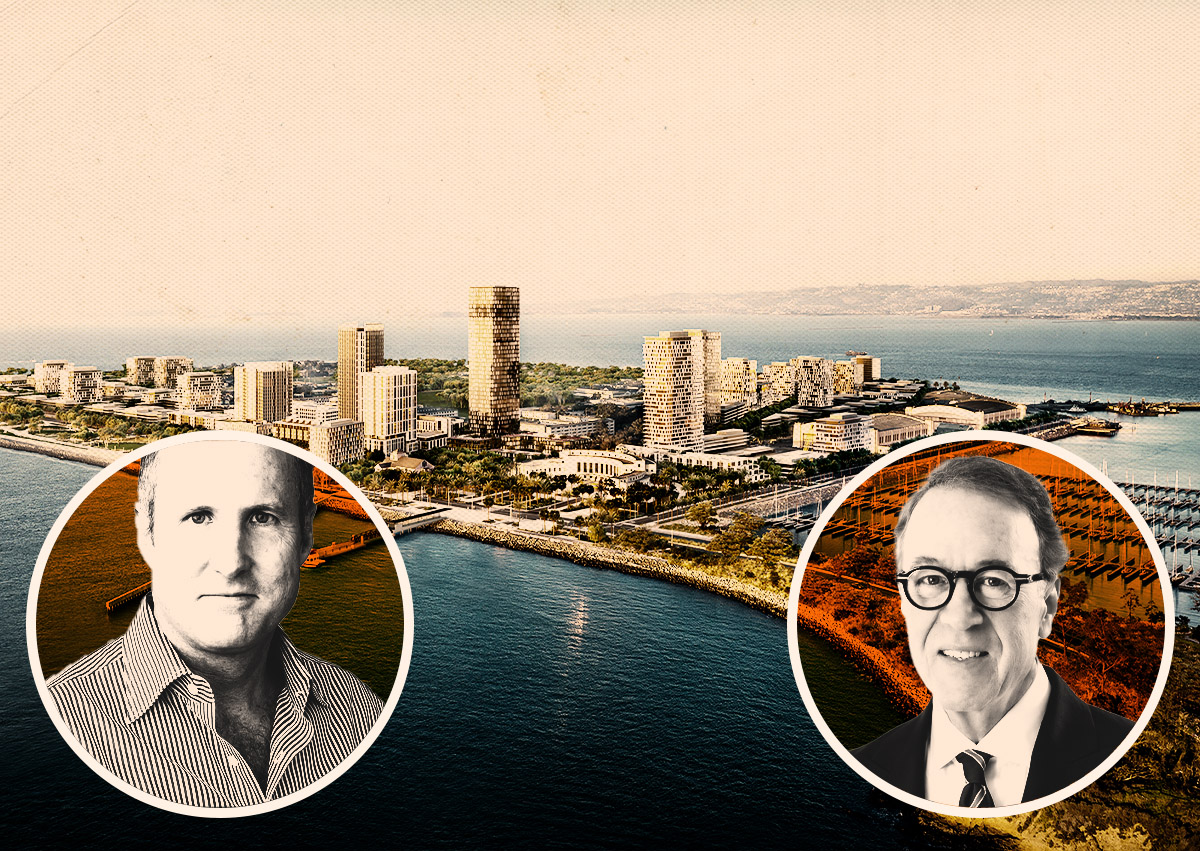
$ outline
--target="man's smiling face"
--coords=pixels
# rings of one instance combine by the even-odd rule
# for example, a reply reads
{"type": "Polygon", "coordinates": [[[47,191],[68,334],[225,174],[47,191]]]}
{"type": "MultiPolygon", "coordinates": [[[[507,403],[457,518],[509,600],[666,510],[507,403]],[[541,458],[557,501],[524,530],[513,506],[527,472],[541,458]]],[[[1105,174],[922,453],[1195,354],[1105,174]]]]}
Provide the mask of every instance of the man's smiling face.
{"type": "MultiPolygon", "coordinates": [[[[1034,582],[1021,587],[1015,602],[1007,609],[995,612],[975,605],[963,579],[959,579],[948,603],[938,610],[919,610],[901,593],[901,609],[906,621],[911,654],[918,672],[938,705],[953,717],[962,712],[970,721],[968,727],[986,733],[1019,699],[1034,680],[1038,639],[1050,633],[1058,595],[1059,580],[1034,582]]],[[[1041,572],[1038,537],[1032,520],[1024,510],[982,493],[947,484],[930,489],[914,507],[897,546],[898,569],[901,574],[922,566],[940,567],[948,571],[971,571],[989,567],[1007,567],[1017,574],[1032,575],[1041,572]]]]}
{"type": "Polygon", "coordinates": [[[311,548],[311,508],[300,505],[294,468],[285,454],[260,444],[236,441],[206,441],[178,445],[159,451],[153,465],[153,506],[139,505],[137,520],[141,553],[152,571],[152,592],[156,617],[169,640],[187,658],[200,654],[217,655],[244,652],[269,641],[276,627],[291,608],[297,595],[300,566],[311,548]]]}

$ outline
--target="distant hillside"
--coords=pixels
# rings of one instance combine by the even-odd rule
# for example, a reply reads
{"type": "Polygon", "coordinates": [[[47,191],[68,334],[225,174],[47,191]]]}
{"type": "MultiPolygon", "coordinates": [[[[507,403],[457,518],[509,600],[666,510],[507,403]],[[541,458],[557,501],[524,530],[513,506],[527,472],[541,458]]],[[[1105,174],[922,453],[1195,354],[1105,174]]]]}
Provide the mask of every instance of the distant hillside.
{"type": "Polygon", "coordinates": [[[751,291],[729,294],[660,293],[632,294],[618,305],[609,302],[584,304],[580,311],[603,313],[739,313],[805,315],[938,315],[945,316],[1099,319],[1200,319],[1200,280],[1163,282],[1088,280],[1084,281],[1044,281],[973,286],[861,286],[797,288],[784,291],[751,291]]]}

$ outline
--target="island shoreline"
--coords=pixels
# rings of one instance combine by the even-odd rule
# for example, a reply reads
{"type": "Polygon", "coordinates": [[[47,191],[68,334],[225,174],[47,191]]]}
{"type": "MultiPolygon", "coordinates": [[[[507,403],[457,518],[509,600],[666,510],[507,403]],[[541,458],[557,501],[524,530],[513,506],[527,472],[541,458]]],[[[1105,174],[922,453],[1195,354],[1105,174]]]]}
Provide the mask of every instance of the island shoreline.
{"type": "MultiPolygon", "coordinates": [[[[511,549],[543,555],[593,567],[663,580],[718,594],[778,618],[786,618],[788,595],[781,592],[773,593],[731,578],[717,577],[698,570],[674,565],[660,557],[618,550],[588,543],[447,519],[425,526],[421,531],[450,535],[511,549]]],[[[848,663],[862,671],[880,687],[888,701],[901,712],[916,715],[929,699],[921,684],[896,675],[882,653],[859,642],[839,627],[830,616],[813,607],[799,605],[797,613],[798,626],[839,651],[848,663]]]]}
{"type": "MultiPolygon", "coordinates": [[[[660,557],[618,550],[588,543],[447,519],[443,519],[420,530],[460,537],[510,549],[530,552],[593,567],[663,580],[723,596],[775,617],[787,618],[787,594],[767,591],[731,578],[714,576],[698,570],[674,565],[660,557]]],[[[890,674],[881,655],[828,622],[829,618],[815,608],[801,605],[797,613],[798,625],[840,651],[849,663],[863,671],[882,688],[889,701],[901,711],[916,714],[924,704],[911,685],[890,674]]],[[[0,434],[0,448],[39,454],[53,458],[104,467],[120,456],[119,452],[0,434]]]]}

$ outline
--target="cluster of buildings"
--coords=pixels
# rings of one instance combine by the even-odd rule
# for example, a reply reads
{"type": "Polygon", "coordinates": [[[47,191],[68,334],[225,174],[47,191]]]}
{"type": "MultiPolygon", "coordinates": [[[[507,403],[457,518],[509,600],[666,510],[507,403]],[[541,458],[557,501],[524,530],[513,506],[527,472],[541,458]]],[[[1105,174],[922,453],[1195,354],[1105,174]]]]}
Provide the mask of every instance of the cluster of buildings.
{"type": "Polygon", "coordinates": [[[106,412],[186,424],[205,428],[255,431],[303,446],[335,466],[378,451],[395,467],[412,451],[443,446],[448,440],[518,451],[556,452],[554,457],[530,463],[539,471],[626,484],[650,474],[658,462],[739,473],[750,483],[767,477],[759,460],[765,454],[784,467],[802,458],[849,450],[882,452],[899,443],[946,429],[974,428],[1026,416],[1024,406],[950,390],[928,392],[920,405],[901,407],[923,388],[917,381],[884,381],[879,357],[848,351],[846,361],[807,355],[763,365],[743,357],[722,357],[721,332],[699,329],[671,331],[643,338],[644,380],[575,390],[590,403],[642,409],[643,443],[605,451],[587,448],[598,433],[613,433],[614,421],[585,413],[558,413],[520,408],[520,297],[516,286],[484,286],[468,288],[469,434],[456,434],[465,421],[452,410],[421,409],[417,403],[417,373],[408,367],[385,365],[383,325],[344,325],[337,330],[337,398],[297,399],[293,361],[248,362],[233,368],[232,375],[194,370],[192,359],[180,356],[142,356],[127,358],[125,382],[105,382],[99,369],[51,359],[35,366],[33,389],[64,404],[81,404],[106,412]],[[791,448],[754,445],[742,430],[721,427],[749,412],[795,397],[794,405],[763,418],[764,426],[791,426],[791,448]]]}
{"type": "Polygon", "coordinates": [[[803,458],[856,449],[881,453],[900,443],[940,431],[983,427],[1000,421],[1020,419],[1026,415],[1025,406],[957,391],[938,391],[928,394],[923,405],[907,405],[924,386],[917,381],[890,381],[883,378],[880,358],[861,352],[848,352],[846,361],[808,355],[766,364],[760,373],[756,361],[741,357],[722,358],[720,332],[692,328],[643,338],[644,375],[643,445],[620,447],[639,457],[696,467],[740,471],[748,482],[766,477],[757,461],[764,454],[786,467],[803,458]],[[795,396],[795,405],[763,418],[763,426],[791,426],[792,448],[753,446],[741,430],[712,428],[795,396]]]}

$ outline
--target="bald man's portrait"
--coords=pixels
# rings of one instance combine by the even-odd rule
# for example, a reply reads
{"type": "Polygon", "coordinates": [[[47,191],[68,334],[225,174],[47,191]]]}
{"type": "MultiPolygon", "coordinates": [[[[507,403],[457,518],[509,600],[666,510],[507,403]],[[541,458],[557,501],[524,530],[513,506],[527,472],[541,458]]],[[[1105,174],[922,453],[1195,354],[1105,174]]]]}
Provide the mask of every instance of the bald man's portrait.
{"type": "Polygon", "coordinates": [[[381,699],[354,675],[295,646],[279,626],[298,598],[301,568],[313,547],[314,494],[312,466],[296,455],[260,442],[212,439],[172,444],[141,458],[134,515],[137,547],[151,574],[151,585],[124,634],[64,668],[46,682],[57,711],[83,748],[113,775],[149,795],[182,805],[210,808],[246,807],[277,800],[315,783],[343,762],[368,734],[383,710],[381,699]]]}
{"type": "Polygon", "coordinates": [[[894,529],[895,581],[913,665],[933,698],[919,715],[850,753],[871,772],[901,790],[939,804],[970,808],[1004,807],[1038,799],[1063,790],[1096,768],[1119,747],[1134,725],[1129,719],[1083,702],[1053,669],[1038,662],[1038,641],[1051,635],[1062,589],[1061,572],[1069,554],[1045,487],[1033,474],[992,456],[970,455],[943,460],[902,508],[894,529]]]}

